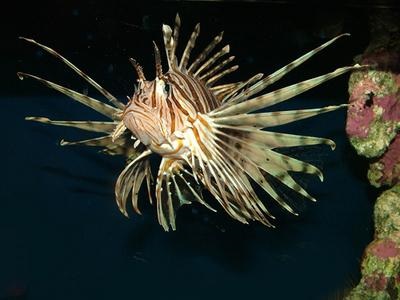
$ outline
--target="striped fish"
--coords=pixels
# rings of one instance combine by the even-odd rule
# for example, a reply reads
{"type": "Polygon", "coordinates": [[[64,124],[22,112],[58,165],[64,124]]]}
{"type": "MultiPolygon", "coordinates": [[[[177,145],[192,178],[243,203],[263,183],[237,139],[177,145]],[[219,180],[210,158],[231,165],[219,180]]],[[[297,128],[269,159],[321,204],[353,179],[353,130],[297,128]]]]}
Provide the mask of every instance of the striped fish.
{"type": "Polygon", "coordinates": [[[191,54],[200,32],[200,24],[196,25],[181,55],[177,55],[179,35],[181,20],[177,14],[173,30],[169,25],[162,25],[163,38],[168,70],[163,72],[160,51],[154,42],[156,78],[148,81],[142,68],[134,59],[130,60],[137,73],[138,81],[137,89],[126,105],[120,101],[56,51],[33,40],[22,38],[56,57],[77,73],[109,100],[108,104],[36,76],[19,72],[20,79],[32,78],[91,108],[110,119],[106,122],[92,121],[54,121],[44,117],[29,117],[25,119],[48,124],[72,127],[105,134],[98,138],[72,142],[62,140],[61,145],[101,146],[106,154],[127,156],[127,165],[119,176],[115,188],[116,200],[120,211],[127,216],[127,202],[129,197],[134,210],[140,214],[138,203],[138,192],[146,179],[149,200],[152,204],[154,194],[158,219],[165,231],[176,228],[176,211],[182,205],[197,202],[215,211],[202,197],[201,189],[207,189],[227,213],[234,219],[246,224],[251,220],[258,221],[267,226],[273,227],[273,216],[255,192],[253,186],[258,185],[275,201],[290,213],[298,215],[283,199],[267,179],[271,176],[306,198],[316,200],[291,177],[290,172],[299,172],[317,175],[322,182],[323,176],[319,169],[310,164],[277,152],[276,148],[323,144],[329,145],[333,150],[336,144],[329,139],[272,132],[264,129],[297,121],[338,109],[344,105],[310,109],[268,112],[254,112],[287,100],[342,74],[362,67],[358,65],[339,68],[330,73],[303,81],[268,93],[263,92],[267,87],[347,33],[338,36],[267,76],[260,73],[240,82],[218,84],[222,78],[238,69],[237,65],[229,66],[235,57],[230,55],[229,45],[217,49],[223,38],[223,33],[216,36],[195,59],[191,60],[191,54]],[[158,154],[162,158],[157,175],[154,193],[152,189],[153,179],[150,166],[150,154],[158,154]]]}

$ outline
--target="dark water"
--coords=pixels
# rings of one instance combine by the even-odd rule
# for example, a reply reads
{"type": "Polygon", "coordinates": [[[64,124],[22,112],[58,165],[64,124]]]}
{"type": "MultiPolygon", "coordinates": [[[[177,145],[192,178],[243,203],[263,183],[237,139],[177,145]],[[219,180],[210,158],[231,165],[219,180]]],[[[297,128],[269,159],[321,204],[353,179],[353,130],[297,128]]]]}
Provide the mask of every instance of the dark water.
{"type": "MultiPolygon", "coordinates": [[[[57,49],[121,99],[132,93],[135,75],[127,59],[134,56],[142,65],[150,78],[153,73],[152,39],[161,44],[161,23],[172,23],[176,12],[181,13],[183,36],[187,38],[196,22],[202,23],[200,43],[202,47],[222,29],[241,68],[231,80],[239,80],[260,72],[270,72],[341,32],[352,32],[352,38],[344,38],[289,75],[277,87],[328,72],[338,67],[351,64],[354,56],[362,52],[368,43],[368,19],[371,9],[356,5],[301,5],[290,3],[270,3],[164,2],[156,4],[138,4],[133,1],[114,1],[106,5],[89,1],[84,4],[70,1],[55,1],[50,3],[36,3],[31,7],[23,5],[10,12],[12,21],[3,25],[7,28],[6,45],[1,49],[2,82],[0,99],[3,125],[1,150],[2,174],[0,189],[0,299],[211,299],[253,299],[327,299],[359,280],[359,264],[363,249],[372,239],[372,205],[377,193],[366,184],[366,162],[355,155],[345,137],[345,110],[338,111],[283,128],[284,132],[330,137],[338,143],[334,153],[327,148],[294,153],[322,165],[326,182],[320,183],[316,178],[300,177],[310,192],[319,200],[315,205],[303,199],[294,199],[302,213],[298,218],[278,212],[277,229],[271,230],[257,224],[241,225],[227,217],[221,209],[215,214],[197,206],[185,207],[179,211],[176,232],[166,234],[157,223],[155,208],[149,205],[145,194],[141,196],[142,217],[134,214],[128,220],[120,214],[114,201],[113,185],[124,164],[123,158],[106,156],[93,149],[57,146],[60,139],[75,140],[90,136],[72,129],[51,127],[24,121],[25,115],[46,116],[56,119],[99,119],[98,114],[32,81],[19,81],[14,73],[18,70],[34,73],[82,92],[88,89],[87,84],[56,60],[33,46],[17,39],[20,35],[33,38],[57,49]]],[[[316,107],[347,102],[347,76],[342,76],[276,108],[316,107]]],[[[89,95],[98,95],[89,87],[89,95]]]]}

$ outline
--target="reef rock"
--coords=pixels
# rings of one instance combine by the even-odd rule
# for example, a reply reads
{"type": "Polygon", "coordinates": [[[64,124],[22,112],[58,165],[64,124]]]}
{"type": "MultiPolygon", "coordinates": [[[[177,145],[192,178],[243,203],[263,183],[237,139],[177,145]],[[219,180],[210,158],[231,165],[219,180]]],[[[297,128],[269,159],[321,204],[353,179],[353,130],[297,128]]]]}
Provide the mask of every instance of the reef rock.
{"type": "Polygon", "coordinates": [[[371,66],[369,68],[352,74],[349,81],[349,90],[350,94],[346,129],[350,142],[358,154],[369,159],[370,163],[368,174],[368,180],[374,187],[388,186],[393,187],[386,191],[377,199],[374,210],[375,232],[375,238],[365,249],[361,265],[361,279],[359,283],[345,299],[350,300],[377,299],[400,299],[400,27],[398,21],[400,15],[390,11],[381,12],[370,16],[370,44],[363,54],[356,58],[357,63],[371,66]]]}
{"type": "Polygon", "coordinates": [[[351,75],[349,82],[349,91],[350,95],[346,129],[350,142],[359,155],[372,159],[368,176],[370,183],[377,187],[384,185],[392,186],[400,181],[400,139],[399,135],[400,127],[400,36],[398,45],[392,45],[393,49],[386,49],[382,47],[367,49],[363,55],[357,59],[360,63],[370,65],[371,69],[355,72],[351,75]]]}
{"type": "Polygon", "coordinates": [[[370,299],[400,299],[400,184],[385,192],[377,199],[374,212],[375,230],[375,239],[369,244],[365,250],[361,266],[362,277],[360,282],[352,292],[348,295],[347,300],[370,299]]]}

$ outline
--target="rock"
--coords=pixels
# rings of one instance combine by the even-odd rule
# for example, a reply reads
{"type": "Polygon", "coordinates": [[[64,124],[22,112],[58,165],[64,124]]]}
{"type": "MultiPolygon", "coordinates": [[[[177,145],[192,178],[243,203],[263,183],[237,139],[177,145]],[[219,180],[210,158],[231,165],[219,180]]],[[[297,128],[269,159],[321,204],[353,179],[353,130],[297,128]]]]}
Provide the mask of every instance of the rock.
{"type": "Polygon", "coordinates": [[[377,199],[374,210],[375,232],[375,238],[365,249],[361,265],[362,278],[359,283],[345,299],[350,300],[379,299],[400,299],[400,132],[400,28],[398,22],[400,15],[392,11],[382,11],[370,16],[370,29],[371,39],[368,47],[363,54],[356,59],[357,63],[370,66],[371,68],[352,73],[349,82],[349,91],[350,95],[346,128],[350,142],[359,155],[370,159],[370,167],[368,173],[368,180],[374,187],[389,186],[393,187],[386,191],[377,199]]]}
{"type": "Polygon", "coordinates": [[[368,173],[368,178],[370,182],[373,186],[380,187],[384,185],[391,186],[400,182],[400,136],[398,133],[388,148],[388,149],[377,162],[371,164],[368,173]]]}
{"type": "Polygon", "coordinates": [[[397,185],[389,190],[384,192],[378,199],[375,205],[374,217],[375,223],[375,239],[369,244],[365,250],[361,266],[362,277],[359,283],[346,298],[347,300],[378,299],[400,299],[400,185],[397,185]]]}
{"type": "Polygon", "coordinates": [[[374,212],[375,234],[376,238],[384,238],[396,233],[396,232],[400,232],[400,183],[392,188],[382,193],[380,197],[376,201],[374,212]]]}
{"type": "Polygon", "coordinates": [[[400,128],[400,75],[385,71],[373,70],[357,71],[351,75],[349,83],[349,91],[350,95],[346,129],[348,135],[351,143],[359,155],[369,158],[379,157],[385,152],[400,128]]]}

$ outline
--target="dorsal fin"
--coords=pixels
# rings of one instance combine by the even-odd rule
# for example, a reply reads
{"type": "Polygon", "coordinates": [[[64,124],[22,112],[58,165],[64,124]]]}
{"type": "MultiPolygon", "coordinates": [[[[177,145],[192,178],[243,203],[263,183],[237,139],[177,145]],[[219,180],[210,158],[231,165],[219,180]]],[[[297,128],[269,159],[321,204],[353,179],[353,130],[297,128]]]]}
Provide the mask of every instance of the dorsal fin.
{"type": "Polygon", "coordinates": [[[230,49],[230,47],[231,46],[227,45],[215,54],[199,67],[197,71],[193,74],[196,76],[197,76],[201,73],[208,70],[211,67],[223,56],[229,53],[230,49]]]}
{"type": "Polygon", "coordinates": [[[138,77],[138,81],[142,81],[140,82],[146,81],[145,74],[144,76],[143,68],[138,64],[136,60],[132,58],[129,58],[129,60],[135,69],[137,73],[138,77]]]}
{"type": "Polygon", "coordinates": [[[214,38],[211,42],[201,53],[192,64],[188,69],[189,72],[195,72],[200,64],[205,60],[218,43],[220,43],[223,37],[223,32],[224,34],[223,30],[221,33],[214,38]]]}
{"type": "Polygon", "coordinates": [[[154,51],[155,57],[156,75],[157,78],[161,78],[163,76],[161,60],[160,52],[155,42],[153,40],[154,51]]]}
{"type": "Polygon", "coordinates": [[[191,50],[194,48],[196,40],[200,32],[200,25],[201,24],[197,23],[192,33],[183,53],[179,66],[180,69],[186,69],[190,56],[191,50]]]}
{"type": "Polygon", "coordinates": [[[180,19],[179,14],[177,14],[175,19],[175,23],[174,30],[172,30],[170,26],[164,24],[162,27],[164,43],[168,62],[169,68],[173,69],[178,67],[177,61],[175,57],[175,53],[178,41],[180,26],[181,22],[180,19]]]}
{"type": "MultiPolygon", "coordinates": [[[[177,12],[175,19],[175,23],[173,32],[173,36],[172,43],[173,41],[171,52],[171,61],[174,61],[175,59],[175,53],[177,48],[179,36],[179,34],[181,23],[180,17],[178,13],[177,12]]],[[[175,66],[175,63],[174,64],[175,66]]]]}

